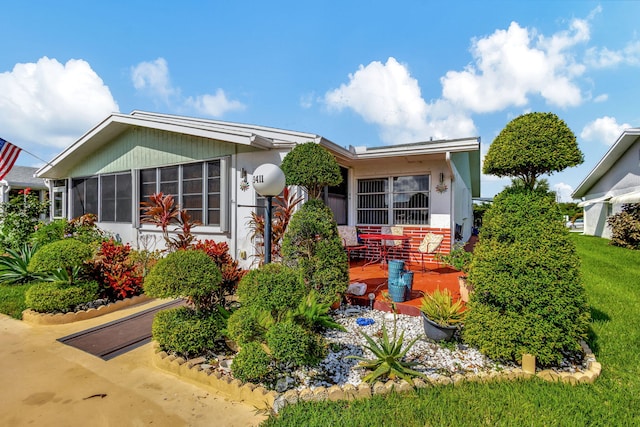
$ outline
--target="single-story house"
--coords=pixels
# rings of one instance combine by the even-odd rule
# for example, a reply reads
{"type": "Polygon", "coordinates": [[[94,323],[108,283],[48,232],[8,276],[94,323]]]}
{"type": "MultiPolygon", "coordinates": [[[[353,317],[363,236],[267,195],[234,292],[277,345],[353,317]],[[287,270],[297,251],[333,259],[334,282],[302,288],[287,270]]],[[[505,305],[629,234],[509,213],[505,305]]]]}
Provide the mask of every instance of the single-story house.
{"type": "Polygon", "coordinates": [[[461,139],[429,141],[401,145],[367,148],[340,146],[319,135],[260,126],[137,111],[130,114],[112,114],[76,141],[36,173],[38,177],[47,179],[53,199],[51,218],[73,218],[88,213],[97,214],[99,226],[116,234],[123,240],[139,248],[162,244],[158,228],[140,222],[140,203],[156,191],[174,195],[181,207],[203,224],[193,229],[198,238],[227,242],[232,254],[246,266],[251,264],[255,250],[249,236],[248,224],[251,213],[263,202],[252,186],[252,172],[263,163],[280,164],[285,155],[298,144],[313,142],[320,144],[335,156],[345,178],[343,185],[325,190],[325,198],[339,225],[356,225],[364,231],[376,232],[383,226],[402,225],[406,233],[412,233],[409,250],[417,250],[423,235],[430,231],[446,235],[441,250],[448,252],[453,236],[466,241],[471,235],[473,219],[472,198],[480,195],[480,139],[476,137],[461,139]]]}
{"type": "Polygon", "coordinates": [[[32,167],[14,165],[4,178],[0,182],[0,194],[1,192],[0,202],[7,202],[13,197],[19,195],[22,190],[29,189],[31,194],[37,195],[40,201],[46,201],[48,198],[48,187],[44,179],[38,178],[34,176],[38,168],[32,167]]]}
{"type": "Polygon", "coordinates": [[[573,199],[583,199],[578,205],[584,208],[584,234],[610,238],[611,231],[606,222],[608,217],[615,213],[620,212],[623,204],[630,203],[640,203],[640,128],[631,128],[623,131],[622,133],[608,151],[572,194],[573,199]]]}

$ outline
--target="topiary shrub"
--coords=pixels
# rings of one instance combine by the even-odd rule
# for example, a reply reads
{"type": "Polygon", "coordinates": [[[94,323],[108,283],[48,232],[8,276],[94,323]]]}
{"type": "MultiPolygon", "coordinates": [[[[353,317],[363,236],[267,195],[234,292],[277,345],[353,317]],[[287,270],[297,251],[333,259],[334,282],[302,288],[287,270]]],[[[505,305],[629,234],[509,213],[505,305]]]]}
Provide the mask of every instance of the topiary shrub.
{"type": "Polygon", "coordinates": [[[35,272],[43,273],[56,271],[58,269],[66,270],[70,277],[74,267],[82,266],[84,262],[92,258],[93,252],[92,248],[87,244],[74,239],[63,239],[63,240],[52,242],[40,248],[32,257],[29,263],[29,270],[35,272]]]}
{"type": "Polygon", "coordinates": [[[249,307],[256,311],[265,311],[271,314],[274,318],[278,318],[287,310],[295,308],[307,293],[306,287],[299,270],[275,263],[270,263],[248,272],[241,280],[238,286],[237,293],[238,298],[244,306],[249,307]]]}
{"type": "Polygon", "coordinates": [[[252,341],[264,341],[265,328],[260,325],[258,313],[247,306],[243,306],[232,313],[227,322],[227,336],[241,346],[252,341]]]}
{"type": "Polygon", "coordinates": [[[216,348],[217,343],[222,337],[222,332],[224,328],[224,321],[222,317],[217,311],[205,312],[197,312],[186,307],[178,307],[180,308],[161,311],[155,315],[152,326],[152,338],[157,341],[163,349],[177,352],[188,357],[200,354],[206,350],[216,348]]]}
{"type": "Polygon", "coordinates": [[[222,276],[220,270],[213,260],[204,252],[200,250],[180,250],[169,254],[154,265],[144,280],[144,290],[147,295],[158,298],[169,298],[184,297],[189,299],[197,309],[206,308],[211,308],[210,301],[212,295],[216,293],[222,280],[222,276]]]}
{"type": "Polygon", "coordinates": [[[270,365],[272,360],[259,342],[250,342],[243,346],[233,360],[231,367],[232,372],[235,377],[243,381],[256,382],[262,382],[267,379],[271,371],[270,365]]]}
{"type": "Polygon", "coordinates": [[[282,251],[284,264],[301,269],[308,290],[316,290],[319,302],[331,304],[336,301],[338,295],[346,292],[349,281],[347,256],[337,230],[337,226],[330,209],[321,200],[310,200],[304,204],[300,210],[293,215],[283,241],[282,251]]]}
{"type": "Polygon", "coordinates": [[[267,345],[271,351],[272,356],[279,362],[300,366],[317,364],[324,357],[326,350],[324,345],[324,341],[321,336],[308,330],[304,326],[292,321],[287,321],[274,324],[267,332],[266,337],[266,341],[267,345]]]}
{"type": "Polygon", "coordinates": [[[75,306],[83,303],[92,301],[97,298],[99,288],[99,284],[95,281],[85,282],[81,282],[71,285],[67,282],[44,282],[35,284],[28,289],[25,294],[25,302],[27,307],[38,312],[65,312],[72,311],[75,306]]]}
{"type": "Polygon", "coordinates": [[[640,249],[640,203],[635,204],[623,204],[622,211],[611,216],[607,219],[607,223],[611,228],[611,239],[610,244],[623,247],[630,249],[640,249]]]}
{"type": "Polygon", "coordinates": [[[307,192],[310,199],[317,199],[321,196],[323,189],[327,186],[335,186],[340,184],[343,179],[341,174],[339,165],[334,156],[327,150],[319,144],[312,142],[308,142],[303,144],[298,145],[285,156],[281,164],[281,169],[285,173],[287,185],[297,185],[303,187],[307,192]]]}
{"type": "Polygon", "coordinates": [[[493,205],[485,214],[479,240],[475,247],[469,278],[475,289],[470,301],[463,331],[464,340],[492,358],[520,361],[523,353],[534,354],[541,365],[555,364],[562,360],[562,351],[580,351],[579,340],[585,337],[589,320],[589,310],[579,271],[579,259],[574,245],[561,219],[561,215],[552,195],[545,191],[534,191],[522,188],[509,188],[495,197],[493,205]]]}

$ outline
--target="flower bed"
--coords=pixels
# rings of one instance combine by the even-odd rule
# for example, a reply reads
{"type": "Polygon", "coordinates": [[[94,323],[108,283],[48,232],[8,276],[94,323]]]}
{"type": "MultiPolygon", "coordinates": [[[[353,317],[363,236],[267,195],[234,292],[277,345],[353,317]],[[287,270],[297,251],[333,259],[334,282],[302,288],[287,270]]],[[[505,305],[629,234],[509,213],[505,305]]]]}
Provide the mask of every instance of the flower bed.
{"type": "MultiPolygon", "coordinates": [[[[357,361],[345,358],[350,355],[365,355],[362,347],[364,340],[360,332],[375,336],[384,323],[388,328],[393,329],[393,316],[379,311],[351,307],[334,312],[334,319],[347,328],[347,332],[333,330],[326,332],[325,336],[330,346],[329,354],[317,367],[287,371],[276,383],[270,385],[274,390],[262,384],[243,383],[232,376],[229,368],[231,360],[224,355],[214,358],[201,357],[188,360],[159,350],[153,358],[158,367],[215,388],[232,399],[243,401],[257,407],[277,410],[285,405],[307,400],[336,400],[368,397],[374,394],[384,394],[392,390],[405,391],[413,387],[405,381],[377,382],[371,385],[361,381],[366,372],[357,367],[357,361]],[[363,318],[372,319],[374,323],[357,321],[363,318]]],[[[407,355],[407,359],[417,363],[415,369],[425,374],[426,379],[417,379],[413,382],[417,388],[432,385],[457,383],[463,381],[483,381],[501,379],[529,378],[534,376],[517,366],[500,364],[487,358],[474,349],[463,345],[452,343],[441,345],[420,338],[407,355]]],[[[535,376],[543,379],[573,383],[592,382],[599,376],[600,368],[589,348],[583,344],[584,357],[577,362],[567,359],[561,367],[536,371],[535,376]]],[[[405,332],[405,342],[423,334],[421,319],[413,316],[397,315],[397,328],[405,332]]]]}

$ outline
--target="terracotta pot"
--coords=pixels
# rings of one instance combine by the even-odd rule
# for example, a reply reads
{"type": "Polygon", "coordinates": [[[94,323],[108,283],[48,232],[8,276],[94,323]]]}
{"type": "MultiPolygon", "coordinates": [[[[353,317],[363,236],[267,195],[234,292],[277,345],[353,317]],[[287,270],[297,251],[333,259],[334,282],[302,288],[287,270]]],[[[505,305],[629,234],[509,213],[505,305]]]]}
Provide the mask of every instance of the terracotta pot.
{"type": "Polygon", "coordinates": [[[468,281],[466,276],[460,276],[458,277],[459,285],[459,291],[461,298],[461,300],[465,302],[465,303],[469,302],[469,298],[471,293],[473,293],[473,285],[471,285],[468,281]]]}

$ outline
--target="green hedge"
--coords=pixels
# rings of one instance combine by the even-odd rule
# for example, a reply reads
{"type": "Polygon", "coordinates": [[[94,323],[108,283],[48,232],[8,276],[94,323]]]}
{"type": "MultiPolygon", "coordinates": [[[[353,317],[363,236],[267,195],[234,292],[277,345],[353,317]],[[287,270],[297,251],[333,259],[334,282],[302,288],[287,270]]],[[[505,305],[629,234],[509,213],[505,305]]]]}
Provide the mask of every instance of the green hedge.
{"type": "Polygon", "coordinates": [[[266,335],[266,341],[267,345],[271,351],[272,356],[278,361],[296,366],[314,365],[320,362],[326,353],[323,337],[306,329],[303,325],[290,321],[286,321],[277,323],[270,328],[266,335]]]}
{"type": "Polygon", "coordinates": [[[207,350],[215,349],[217,341],[221,340],[224,327],[224,321],[222,317],[217,311],[209,312],[197,312],[186,307],[178,307],[180,308],[161,311],[155,315],[152,326],[152,336],[161,346],[164,350],[177,352],[188,357],[198,355],[207,350]]]}
{"type": "Polygon", "coordinates": [[[98,296],[99,284],[93,280],[89,282],[79,282],[73,285],[69,285],[68,282],[47,282],[37,283],[27,290],[25,296],[25,303],[28,308],[38,312],[51,312],[60,311],[64,312],[71,311],[77,305],[95,300],[98,296]]]}
{"type": "Polygon", "coordinates": [[[237,296],[244,306],[249,307],[256,311],[265,311],[272,314],[276,318],[288,310],[297,307],[300,301],[306,296],[307,292],[305,284],[299,270],[294,269],[277,263],[270,263],[248,272],[241,280],[238,285],[237,296]]]}
{"type": "Polygon", "coordinates": [[[282,251],[283,263],[289,266],[301,269],[309,290],[317,290],[319,302],[331,304],[337,300],[339,294],[345,293],[349,282],[348,263],[347,256],[337,230],[337,226],[330,209],[321,200],[309,200],[293,215],[283,239],[282,251]]]}
{"type": "Polygon", "coordinates": [[[242,346],[240,350],[233,360],[231,367],[234,376],[242,381],[255,382],[262,382],[267,379],[272,370],[270,366],[272,359],[266,352],[260,343],[256,342],[251,342],[242,346]]]}
{"type": "Polygon", "coordinates": [[[93,255],[93,249],[87,244],[74,239],[64,239],[44,245],[32,256],[28,267],[30,271],[39,272],[51,272],[60,269],[69,270],[76,266],[80,266],[86,261],[91,259],[93,255]]]}
{"type": "Polygon", "coordinates": [[[496,197],[492,206],[485,214],[483,224],[468,276],[476,291],[472,294],[463,331],[463,338],[470,344],[478,347],[484,353],[493,358],[519,361],[523,353],[533,354],[542,366],[561,362],[563,351],[580,350],[579,340],[587,335],[589,312],[585,292],[579,272],[579,261],[574,244],[563,222],[553,195],[545,192],[511,188],[504,191],[496,197]]]}
{"type": "Polygon", "coordinates": [[[189,297],[197,307],[205,303],[218,290],[222,280],[222,275],[218,266],[203,250],[178,250],[159,260],[152,268],[145,278],[144,283],[144,290],[147,295],[159,298],[189,297]]]}

